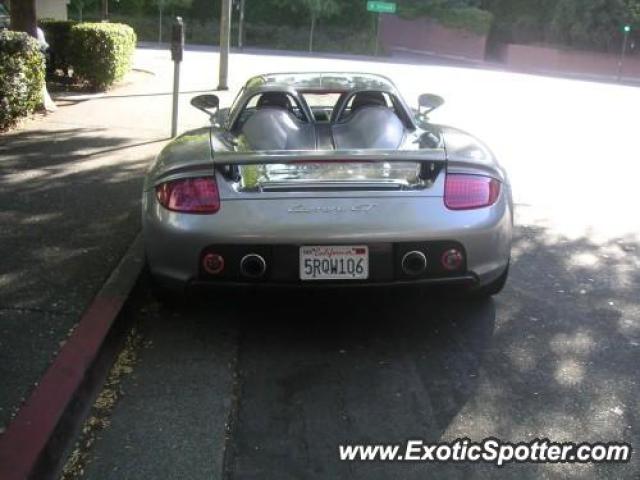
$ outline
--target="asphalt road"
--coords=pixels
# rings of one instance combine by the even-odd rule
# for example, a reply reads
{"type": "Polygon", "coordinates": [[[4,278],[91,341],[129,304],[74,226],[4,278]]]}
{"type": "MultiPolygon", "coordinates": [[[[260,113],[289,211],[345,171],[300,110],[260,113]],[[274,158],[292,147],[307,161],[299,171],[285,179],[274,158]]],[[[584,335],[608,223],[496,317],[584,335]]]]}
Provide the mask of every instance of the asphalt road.
{"type": "MultiPolygon", "coordinates": [[[[505,291],[493,300],[465,302],[413,291],[309,292],[288,291],[237,295],[220,294],[179,307],[161,307],[143,287],[133,300],[132,315],[143,340],[133,372],[121,382],[122,396],[112,412],[109,427],[100,431],[90,449],[85,478],[360,479],[417,478],[637,478],[640,465],[637,455],[626,465],[525,464],[502,467],[466,464],[339,463],[337,444],[353,442],[394,443],[417,437],[431,442],[466,437],[476,440],[491,436],[516,443],[540,437],[572,442],[623,441],[639,446],[640,276],[640,246],[635,144],[637,136],[630,114],[640,105],[640,94],[633,88],[457,68],[382,64],[242,55],[235,57],[233,85],[255,70],[347,69],[385,72],[395,78],[408,99],[425,90],[420,78],[429,79],[428,91],[444,94],[448,102],[434,120],[463,126],[487,140],[509,169],[518,203],[511,275],[505,291]]],[[[161,53],[139,52],[151,67],[161,53]]],[[[199,63],[185,63],[185,72],[194,71],[199,63]]]]}
{"type": "Polygon", "coordinates": [[[640,405],[637,366],[640,358],[637,268],[629,268],[629,256],[638,262],[637,246],[617,243],[599,248],[583,242],[544,243],[540,228],[519,227],[512,274],[504,293],[488,301],[448,300],[422,292],[395,290],[344,292],[309,292],[289,291],[201,297],[184,306],[170,308],[159,305],[145,288],[138,292],[132,311],[144,342],[137,365],[121,386],[123,395],[112,413],[111,426],[99,433],[86,470],[86,478],[223,478],[234,479],[365,478],[514,478],[636,478],[640,467],[637,457],[625,465],[510,465],[500,469],[490,465],[454,464],[344,463],[337,460],[337,444],[352,442],[394,443],[416,438],[434,441],[467,437],[476,440],[491,436],[515,442],[547,437],[559,441],[626,441],[638,446],[640,405]],[[608,259],[602,266],[567,266],[566,259],[582,255],[608,259]]]}

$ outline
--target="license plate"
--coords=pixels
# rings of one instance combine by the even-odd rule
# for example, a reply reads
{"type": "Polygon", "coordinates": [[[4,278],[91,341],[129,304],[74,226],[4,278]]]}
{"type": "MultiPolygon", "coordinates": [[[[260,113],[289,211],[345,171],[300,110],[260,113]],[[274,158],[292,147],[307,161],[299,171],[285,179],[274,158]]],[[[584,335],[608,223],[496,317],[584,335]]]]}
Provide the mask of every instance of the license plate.
{"type": "Polygon", "coordinates": [[[369,252],[367,246],[301,246],[300,251],[300,280],[359,280],[368,279],[369,273],[369,252]]]}

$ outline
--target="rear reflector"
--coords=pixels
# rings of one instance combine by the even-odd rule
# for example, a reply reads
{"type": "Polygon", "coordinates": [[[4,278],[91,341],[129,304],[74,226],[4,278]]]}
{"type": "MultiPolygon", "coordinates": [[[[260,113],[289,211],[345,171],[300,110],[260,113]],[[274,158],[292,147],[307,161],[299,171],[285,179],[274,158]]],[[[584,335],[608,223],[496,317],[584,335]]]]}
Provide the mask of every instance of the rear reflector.
{"type": "Polygon", "coordinates": [[[213,177],[202,177],[200,178],[191,178],[181,179],[164,183],[156,187],[156,193],[159,203],[164,207],[170,210],[178,212],[202,214],[211,214],[217,212],[220,208],[220,201],[217,185],[213,177]]]}
{"type": "Polygon", "coordinates": [[[447,270],[451,271],[458,270],[461,266],[463,262],[463,255],[459,250],[455,249],[449,249],[444,252],[441,257],[441,263],[443,267],[447,270]]]}
{"type": "Polygon", "coordinates": [[[207,253],[202,260],[202,265],[205,271],[210,274],[215,275],[219,274],[223,271],[225,266],[224,258],[222,255],[215,253],[207,253]]]}
{"type": "Polygon", "coordinates": [[[492,178],[478,175],[456,174],[447,174],[445,186],[445,194],[444,199],[446,207],[453,210],[463,210],[480,208],[492,205],[497,201],[500,191],[500,182],[492,178]]]}

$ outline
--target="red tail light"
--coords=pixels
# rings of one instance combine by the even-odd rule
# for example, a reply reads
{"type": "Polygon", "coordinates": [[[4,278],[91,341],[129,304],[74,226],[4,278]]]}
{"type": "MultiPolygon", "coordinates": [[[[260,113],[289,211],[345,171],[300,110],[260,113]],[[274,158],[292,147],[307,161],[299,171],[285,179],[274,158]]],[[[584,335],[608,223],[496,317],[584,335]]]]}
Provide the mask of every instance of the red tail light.
{"type": "Polygon", "coordinates": [[[492,178],[478,175],[456,174],[448,174],[446,178],[444,202],[447,208],[454,210],[460,210],[475,209],[485,207],[492,205],[497,201],[500,191],[500,182],[492,178]]]}
{"type": "Polygon", "coordinates": [[[157,198],[161,205],[170,210],[178,212],[202,214],[211,214],[217,212],[220,208],[220,201],[219,194],[215,178],[211,177],[203,177],[201,178],[188,178],[167,182],[157,186],[156,191],[157,198]]]}

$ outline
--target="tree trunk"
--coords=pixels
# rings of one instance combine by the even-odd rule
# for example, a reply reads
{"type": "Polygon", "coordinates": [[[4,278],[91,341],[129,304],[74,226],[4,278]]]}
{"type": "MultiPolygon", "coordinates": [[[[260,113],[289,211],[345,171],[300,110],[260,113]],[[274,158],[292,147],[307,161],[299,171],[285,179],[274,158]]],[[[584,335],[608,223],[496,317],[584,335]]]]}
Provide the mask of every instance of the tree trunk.
{"type": "Polygon", "coordinates": [[[79,4],[78,9],[79,22],[83,22],[83,8],[82,4],[79,4]]]}
{"type": "Polygon", "coordinates": [[[245,0],[240,0],[239,12],[238,25],[238,47],[241,51],[243,47],[244,28],[245,6],[245,0]]]}
{"type": "Polygon", "coordinates": [[[313,44],[315,27],[316,19],[315,13],[312,13],[311,18],[310,32],[309,39],[309,52],[313,52],[313,44]]]}
{"type": "Polygon", "coordinates": [[[162,23],[163,11],[162,2],[158,3],[159,12],[158,33],[158,44],[162,44],[162,23]]]}
{"type": "Polygon", "coordinates": [[[109,13],[108,4],[108,0],[101,0],[101,17],[102,21],[108,21],[109,13]]]}
{"type": "MultiPolygon", "coordinates": [[[[12,2],[10,14],[11,20],[11,27],[13,30],[25,32],[37,39],[37,21],[35,0],[20,0],[12,2]]],[[[46,87],[46,83],[42,84],[42,97],[43,105],[46,111],[52,111],[56,109],[55,103],[51,100],[46,87]]]]}
{"type": "Polygon", "coordinates": [[[36,38],[37,36],[37,28],[36,5],[35,0],[20,0],[12,2],[10,11],[11,25],[11,30],[21,31],[25,32],[36,38]]]}

